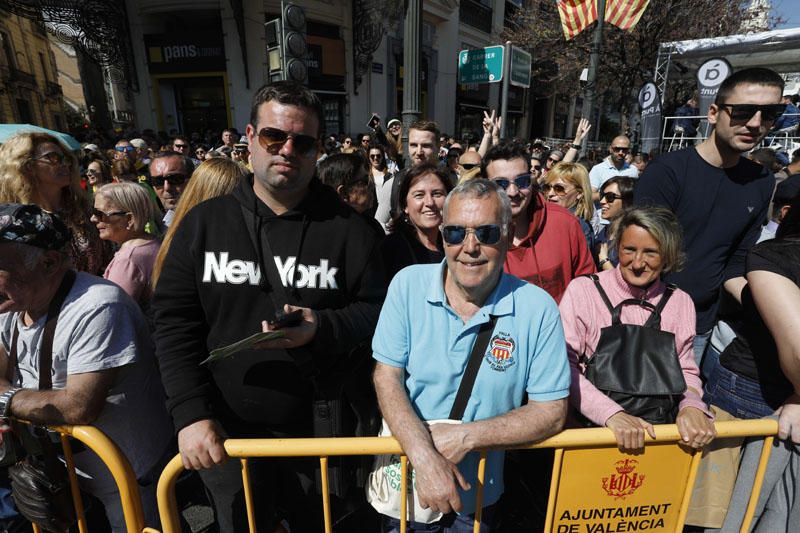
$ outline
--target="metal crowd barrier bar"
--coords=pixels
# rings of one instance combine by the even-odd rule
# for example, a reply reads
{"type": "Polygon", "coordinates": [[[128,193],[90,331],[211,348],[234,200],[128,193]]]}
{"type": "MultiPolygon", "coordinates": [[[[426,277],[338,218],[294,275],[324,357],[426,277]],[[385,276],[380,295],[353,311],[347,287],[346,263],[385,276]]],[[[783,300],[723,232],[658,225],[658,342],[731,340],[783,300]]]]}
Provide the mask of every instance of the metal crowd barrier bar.
{"type": "MultiPolygon", "coordinates": [[[[567,486],[565,476],[570,473],[561,468],[566,456],[573,452],[590,454],[594,459],[602,451],[618,461],[617,473],[603,480],[603,486],[609,485],[621,495],[609,493],[617,501],[631,495],[635,490],[644,485],[645,476],[639,476],[634,472],[636,465],[650,454],[652,459],[659,461],[658,448],[669,449],[671,454],[684,454],[687,458],[684,481],[679,480],[681,497],[673,509],[672,519],[677,531],[681,531],[685,517],[701,454],[684,450],[677,445],[681,439],[675,424],[656,426],[656,440],[646,436],[646,446],[642,454],[631,455],[618,452],[613,432],[606,428],[569,429],[534,445],[520,447],[516,449],[556,448],[556,455],[547,514],[546,531],[554,531],[559,488],[567,486]]],[[[389,454],[401,454],[401,505],[406,509],[407,460],[394,437],[369,437],[364,438],[290,439],[230,439],[225,442],[225,449],[231,458],[240,458],[250,532],[256,532],[252,495],[249,487],[247,457],[316,457],[320,458],[325,533],[332,532],[327,466],[329,457],[389,454]]],[[[741,531],[746,532],[753,517],[774,437],[778,431],[777,420],[755,420],[718,422],[716,426],[718,438],[737,437],[765,437],[765,443],[741,531]]],[[[175,494],[175,483],[183,469],[180,456],[175,456],[165,468],[158,482],[158,501],[163,533],[181,533],[175,494]]],[[[620,506],[590,510],[595,514],[626,513],[653,522],[658,519],[655,505],[635,506],[624,511],[620,506]],[[655,518],[642,517],[645,511],[655,518]]],[[[486,455],[483,450],[479,464],[474,532],[479,533],[483,495],[486,455]]],[[[406,532],[406,516],[401,516],[401,533],[406,532]]],[[[577,526],[572,529],[562,525],[558,531],[578,531],[577,526]]],[[[674,502],[658,504],[665,512],[674,502]]],[[[571,520],[575,516],[568,511],[561,516],[571,520]]],[[[660,494],[660,486],[648,487],[656,494],[660,494]]],[[[582,486],[578,498],[586,494],[582,486]]],[[[667,464],[665,469],[670,470],[673,465],[667,464]]]]}
{"type": "MultiPolygon", "coordinates": [[[[143,531],[144,525],[144,518],[138,484],[132,468],[129,462],[114,442],[98,429],[92,426],[56,426],[47,428],[59,433],[62,445],[69,478],[73,502],[75,508],[79,533],[87,533],[87,526],[70,441],[71,437],[81,442],[94,452],[108,468],[118,488],[127,531],[137,533],[143,531]]],[[[36,524],[32,524],[34,533],[40,533],[41,529],[36,524]]]]}

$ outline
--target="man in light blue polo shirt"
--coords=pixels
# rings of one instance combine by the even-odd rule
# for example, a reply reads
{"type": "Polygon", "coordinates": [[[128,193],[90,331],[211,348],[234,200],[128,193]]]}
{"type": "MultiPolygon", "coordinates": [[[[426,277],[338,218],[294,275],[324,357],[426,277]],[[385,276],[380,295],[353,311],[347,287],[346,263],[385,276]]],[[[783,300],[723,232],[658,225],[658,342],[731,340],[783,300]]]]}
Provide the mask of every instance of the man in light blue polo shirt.
{"type": "MultiPolygon", "coordinates": [[[[561,321],[555,301],[544,291],[503,272],[511,213],[509,198],[492,181],[477,179],[465,182],[452,191],[445,202],[442,229],[446,261],[437,265],[415,265],[402,270],[393,278],[373,339],[373,354],[377,362],[374,379],[382,414],[414,467],[417,496],[422,507],[445,513],[442,519],[424,531],[454,532],[472,531],[478,456],[474,450],[492,447],[508,447],[543,439],[561,430],[564,422],[570,380],[561,321]],[[448,418],[479,329],[494,316],[496,323],[481,357],[480,367],[461,424],[435,424],[428,426],[423,422],[448,418]],[[529,403],[521,405],[526,394],[529,403]]],[[[484,489],[482,531],[487,531],[493,507],[503,492],[503,452],[491,452],[488,457],[484,489]]],[[[400,521],[384,516],[384,531],[396,531],[400,521]]],[[[421,526],[411,521],[409,531],[421,526]]]]}
{"type": "Polygon", "coordinates": [[[593,192],[592,196],[593,202],[599,202],[600,198],[599,193],[602,186],[608,179],[617,176],[624,176],[638,178],[638,169],[627,162],[626,157],[630,152],[630,139],[624,135],[619,135],[613,139],[609,149],[609,155],[603,161],[592,167],[589,174],[590,184],[593,192]]]}

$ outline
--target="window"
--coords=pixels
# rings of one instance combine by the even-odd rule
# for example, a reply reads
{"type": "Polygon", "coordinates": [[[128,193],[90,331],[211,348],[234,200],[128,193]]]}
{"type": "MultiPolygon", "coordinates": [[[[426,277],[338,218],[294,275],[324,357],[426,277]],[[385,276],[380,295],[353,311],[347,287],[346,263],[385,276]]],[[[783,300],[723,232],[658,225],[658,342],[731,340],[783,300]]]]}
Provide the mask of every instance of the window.
{"type": "Polygon", "coordinates": [[[39,52],[39,57],[43,74],[44,78],[46,82],[50,81],[50,78],[48,70],[48,66],[43,53],[39,52]]]}
{"type": "Polygon", "coordinates": [[[0,42],[1,40],[4,51],[8,68],[16,68],[15,53],[13,48],[13,44],[8,33],[4,32],[0,32],[0,42]]]}

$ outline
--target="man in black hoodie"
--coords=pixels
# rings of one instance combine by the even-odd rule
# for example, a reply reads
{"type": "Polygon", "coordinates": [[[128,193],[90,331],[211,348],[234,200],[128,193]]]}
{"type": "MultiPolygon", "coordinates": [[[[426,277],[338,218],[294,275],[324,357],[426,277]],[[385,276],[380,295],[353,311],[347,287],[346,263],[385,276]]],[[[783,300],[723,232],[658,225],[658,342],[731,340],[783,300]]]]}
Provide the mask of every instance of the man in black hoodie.
{"type": "MultiPolygon", "coordinates": [[[[315,391],[330,386],[331,375],[352,372],[352,353],[372,337],[385,293],[385,277],[377,248],[379,238],[366,222],[314,176],[324,112],[319,99],[305,87],[289,82],[279,82],[260,88],[255,95],[246,132],[254,171],[232,194],[207,201],[194,208],[180,223],[165,261],[153,301],[155,315],[157,354],[185,468],[198,470],[212,497],[221,532],[247,529],[239,466],[227,458],[223,445],[224,438],[297,437],[313,436],[312,406],[315,391]],[[278,310],[303,312],[299,324],[281,329],[286,336],[208,365],[200,365],[210,351],[266,329],[278,310]]],[[[262,530],[272,531],[279,519],[287,519],[293,531],[319,530],[321,525],[311,520],[319,511],[310,509],[308,493],[313,489],[313,471],[300,461],[262,462],[251,462],[251,480],[258,499],[255,508],[262,530]]]]}

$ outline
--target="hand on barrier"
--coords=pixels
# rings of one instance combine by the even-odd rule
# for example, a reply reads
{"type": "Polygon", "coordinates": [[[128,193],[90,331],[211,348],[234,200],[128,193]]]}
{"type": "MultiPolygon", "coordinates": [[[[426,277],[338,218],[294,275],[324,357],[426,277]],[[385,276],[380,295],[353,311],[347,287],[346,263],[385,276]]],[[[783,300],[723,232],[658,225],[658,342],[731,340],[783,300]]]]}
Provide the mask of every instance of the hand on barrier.
{"type": "Polygon", "coordinates": [[[626,414],[624,411],[619,411],[607,419],[606,424],[608,428],[612,429],[615,435],[619,449],[627,452],[641,450],[644,446],[644,435],[646,430],[648,435],[655,439],[656,437],[653,425],[640,418],[626,414]]]}
{"type": "Polygon", "coordinates": [[[473,450],[466,442],[468,434],[463,424],[430,424],[429,429],[434,445],[437,451],[447,460],[456,465],[461,462],[466,454],[473,450]]]}
{"type": "Polygon", "coordinates": [[[421,507],[446,514],[455,511],[459,511],[463,508],[457,489],[456,482],[464,490],[470,490],[470,484],[466,482],[456,465],[446,459],[434,450],[423,459],[417,458],[417,462],[413,464],[415,475],[415,484],[421,507]]]}
{"type": "Polygon", "coordinates": [[[712,441],[716,436],[716,431],[713,421],[704,413],[700,409],[693,407],[685,407],[679,411],[676,420],[676,424],[683,444],[695,449],[701,449],[712,441]]]}
{"type": "Polygon", "coordinates": [[[318,320],[316,314],[312,309],[293,306],[288,304],[284,306],[284,310],[287,314],[299,310],[303,313],[302,321],[297,326],[289,327],[275,327],[270,325],[266,320],[262,321],[262,331],[266,332],[279,330],[285,334],[283,338],[263,342],[254,346],[259,349],[283,349],[300,347],[305,345],[312,341],[316,333],[318,325],[318,320]]]}
{"type": "Polygon", "coordinates": [[[215,420],[205,419],[189,425],[180,430],[178,434],[178,445],[184,468],[191,470],[207,469],[225,462],[228,457],[224,447],[225,433],[215,420]]]}
{"type": "Polygon", "coordinates": [[[778,438],[785,440],[789,439],[796,444],[800,444],[800,395],[793,393],[776,412],[779,416],[779,425],[778,438]]]}

